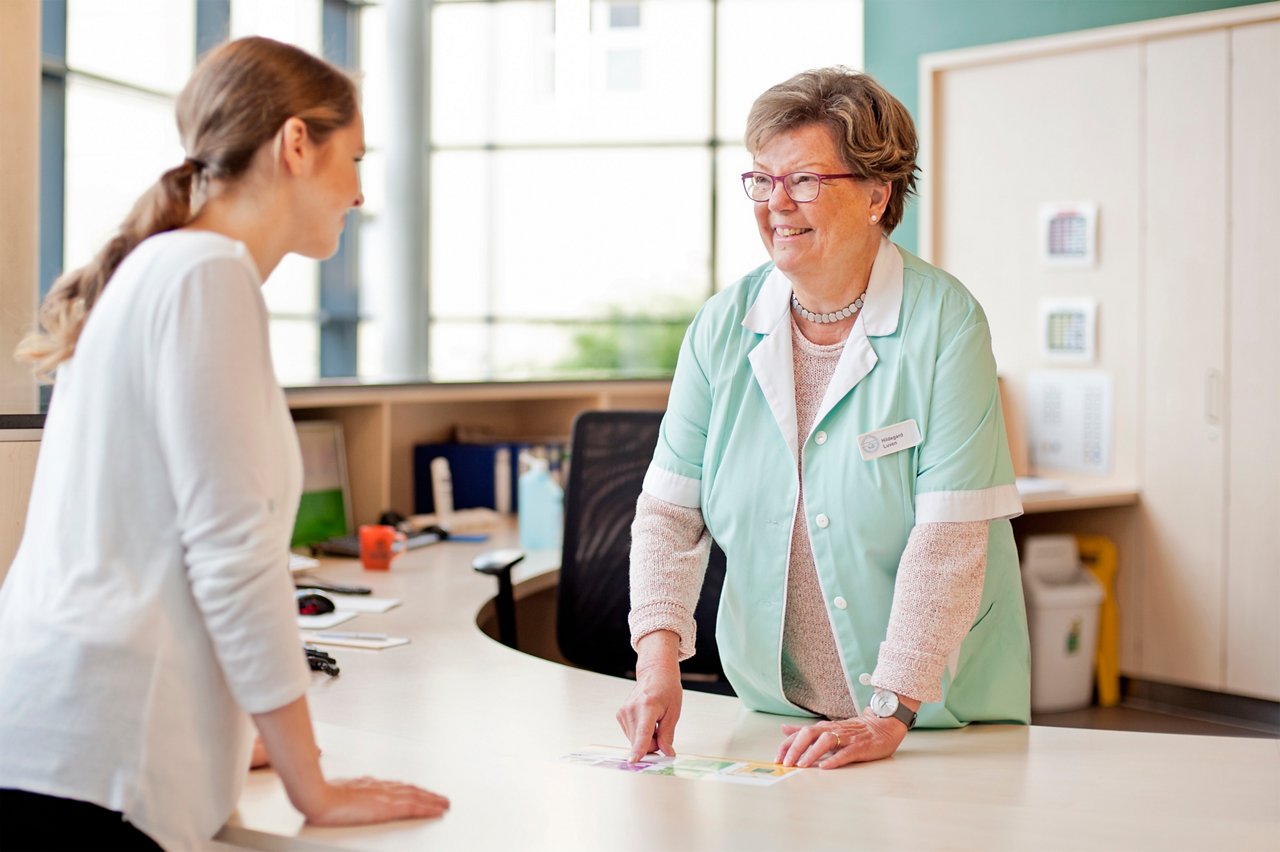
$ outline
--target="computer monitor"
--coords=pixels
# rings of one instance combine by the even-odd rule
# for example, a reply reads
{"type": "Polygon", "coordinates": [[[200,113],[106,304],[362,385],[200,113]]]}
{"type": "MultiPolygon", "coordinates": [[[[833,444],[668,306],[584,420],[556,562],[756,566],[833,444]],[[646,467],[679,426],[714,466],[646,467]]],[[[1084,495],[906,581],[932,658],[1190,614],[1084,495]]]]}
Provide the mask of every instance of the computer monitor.
{"type": "Polygon", "coordinates": [[[303,488],[290,547],[310,546],[334,537],[353,533],[353,518],[342,427],[339,423],[328,421],[303,421],[295,423],[303,462],[303,488]]]}

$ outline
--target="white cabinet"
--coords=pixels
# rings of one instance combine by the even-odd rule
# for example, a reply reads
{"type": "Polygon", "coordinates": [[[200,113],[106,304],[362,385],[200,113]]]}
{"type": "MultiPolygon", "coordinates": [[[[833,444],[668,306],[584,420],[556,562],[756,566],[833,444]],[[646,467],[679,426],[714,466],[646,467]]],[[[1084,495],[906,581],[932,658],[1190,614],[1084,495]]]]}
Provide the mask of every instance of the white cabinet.
{"type": "Polygon", "coordinates": [[[1222,687],[1225,464],[1223,393],[1227,302],[1228,142],[1228,32],[1220,30],[1149,42],[1146,48],[1144,205],[1146,229],[1142,245],[1145,291],[1140,454],[1146,564],[1142,593],[1142,673],[1156,680],[1217,689],[1222,687]]]}
{"type": "MultiPolygon", "coordinates": [[[[1108,517],[1106,527],[1125,547],[1119,576],[1122,673],[1145,679],[1280,701],[1280,147],[1280,4],[1270,3],[928,56],[922,60],[921,255],[959,276],[987,308],[1000,372],[1014,404],[1025,401],[1027,374],[1045,368],[1036,346],[1037,306],[1043,299],[1084,297],[1097,301],[1099,342],[1096,367],[1114,378],[1113,477],[1141,487],[1141,509],[1108,517]],[[1092,201],[1098,204],[1098,259],[1094,267],[1049,269],[1034,251],[1036,208],[1044,202],[1092,201]]],[[[1062,519],[1063,531],[1099,532],[1097,513],[1062,519]]]]}
{"type": "Polygon", "coordinates": [[[1152,679],[1280,700],[1280,344],[1280,176],[1275,139],[1280,138],[1280,20],[1149,42],[1146,65],[1146,188],[1143,496],[1146,561],[1142,589],[1142,645],[1139,672],[1152,679]]]}
{"type": "Polygon", "coordinates": [[[1231,35],[1231,216],[1227,407],[1230,444],[1227,465],[1227,559],[1225,688],[1228,692],[1280,699],[1280,141],[1280,21],[1233,28],[1231,35]]]}
{"type": "Polygon", "coordinates": [[[1037,321],[1041,300],[1052,297],[1096,298],[1103,319],[1098,328],[1099,367],[1113,374],[1117,428],[1113,438],[1116,479],[1137,481],[1137,374],[1122,368],[1140,359],[1141,281],[1142,200],[1143,113],[1133,107],[1142,100],[1142,45],[1116,44],[1085,53],[1074,51],[1028,56],[1014,63],[971,64],[949,72],[934,99],[944,124],[934,141],[938,153],[933,165],[924,162],[924,214],[935,221],[933,260],[960,279],[981,301],[992,329],[994,353],[1013,405],[1028,398],[1026,373],[1039,365],[1037,321]],[[1099,204],[1098,241],[1107,261],[1094,268],[1046,268],[1040,259],[1036,231],[1041,203],[1089,200],[1099,204]]]}

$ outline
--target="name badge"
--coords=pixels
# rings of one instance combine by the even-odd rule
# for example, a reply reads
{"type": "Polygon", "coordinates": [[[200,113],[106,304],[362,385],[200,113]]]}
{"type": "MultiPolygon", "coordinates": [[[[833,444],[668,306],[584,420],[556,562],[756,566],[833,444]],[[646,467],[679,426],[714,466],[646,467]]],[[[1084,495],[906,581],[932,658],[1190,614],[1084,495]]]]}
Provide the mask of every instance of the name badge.
{"type": "Polygon", "coordinates": [[[913,418],[905,421],[860,435],[858,439],[858,447],[863,461],[869,461],[919,445],[922,439],[917,423],[913,418]]]}

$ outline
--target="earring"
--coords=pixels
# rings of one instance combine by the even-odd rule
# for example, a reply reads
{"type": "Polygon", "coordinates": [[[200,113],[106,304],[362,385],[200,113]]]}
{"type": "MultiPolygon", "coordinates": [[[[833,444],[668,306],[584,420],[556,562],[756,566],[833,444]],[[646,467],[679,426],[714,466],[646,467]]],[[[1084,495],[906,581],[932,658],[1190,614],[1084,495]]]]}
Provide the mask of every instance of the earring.
{"type": "Polygon", "coordinates": [[[873,224],[877,222],[879,217],[876,215],[872,215],[870,218],[870,222],[873,224]]]}

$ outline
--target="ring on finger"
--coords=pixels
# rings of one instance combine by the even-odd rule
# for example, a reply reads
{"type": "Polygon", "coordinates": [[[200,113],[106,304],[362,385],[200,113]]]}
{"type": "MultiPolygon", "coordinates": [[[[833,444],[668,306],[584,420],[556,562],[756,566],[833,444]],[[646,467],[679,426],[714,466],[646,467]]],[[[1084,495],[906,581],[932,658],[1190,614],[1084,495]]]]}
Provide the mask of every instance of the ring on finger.
{"type": "Polygon", "coordinates": [[[839,733],[836,729],[831,729],[830,732],[835,736],[836,742],[836,749],[840,749],[842,746],[841,738],[839,733]]]}

